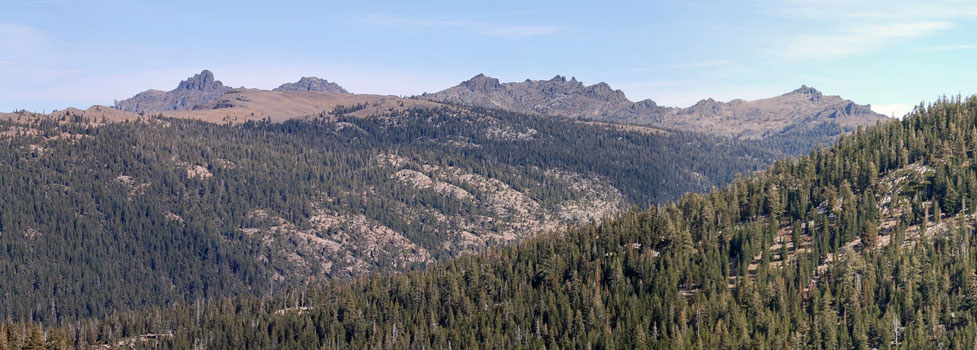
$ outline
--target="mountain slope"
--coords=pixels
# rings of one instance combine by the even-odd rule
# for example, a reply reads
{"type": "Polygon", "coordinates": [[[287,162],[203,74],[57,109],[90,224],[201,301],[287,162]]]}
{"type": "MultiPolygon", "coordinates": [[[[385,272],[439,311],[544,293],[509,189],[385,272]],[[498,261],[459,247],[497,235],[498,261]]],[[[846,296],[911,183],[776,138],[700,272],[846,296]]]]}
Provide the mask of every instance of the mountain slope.
{"type": "Polygon", "coordinates": [[[614,219],[532,239],[524,243],[458,259],[424,272],[376,275],[347,283],[334,283],[273,298],[249,298],[167,308],[151,314],[128,314],[107,319],[101,326],[120,323],[131,327],[123,334],[95,335],[79,341],[98,344],[143,340],[155,348],[184,348],[196,343],[209,348],[293,347],[298,348],[437,348],[446,347],[525,348],[893,348],[970,348],[977,340],[977,271],[974,202],[977,192],[977,96],[963,101],[941,101],[906,118],[842,138],[838,145],[797,159],[781,161],[768,171],[707,194],[690,194],[675,203],[627,213],[614,219]],[[163,337],[146,338],[146,334],[167,334],[163,337]]]}
{"type": "Polygon", "coordinates": [[[216,123],[228,123],[239,124],[248,121],[267,119],[277,122],[281,122],[293,119],[306,119],[311,117],[331,115],[346,110],[346,114],[360,117],[371,116],[416,108],[435,108],[441,105],[428,101],[408,100],[392,96],[303,91],[272,91],[256,89],[237,88],[228,90],[220,97],[207,103],[199,104],[190,110],[161,111],[155,114],[165,117],[194,120],[199,120],[216,123]]]}
{"type": "Polygon", "coordinates": [[[132,97],[115,103],[115,108],[128,112],[139,113],[190,109],[197,105],[214,101],[230,89],[215,79],[213,73],[208,70],[203,70],[202,72],[180,82],[176,89],[170,91],[148,90],[132,97]]]}
{"type": "MultiPolygon", "coordinates": [[[[523,82],[501,83],[496,79],[480,74],[457,86],[435,93],[418,96],[419,99],[461,105],[467,105],[573,118],[580,118],[621,123],[656,126],[669,129],[691,131],[741,139],[762,139],[801,135],[813,138],[826,146],[844,131],[850,131],[860,126],[872,126],[877,122],[887,120],[885,116],[872,112],[870,108],[835,96],[827,96],[812,88],[805,86],[784,95],[753,101],[736,100],[721,103],[707,98],[688,108],[663,107],[650,100],[632,102],[619,90],[614,90],[604,82],[587,86],[573,78],[569,81],[559,75],[548,81],[527,80],[523,82]],[[834,127],[838,130],[827,136],[809,132],[827,126],[834,127]]],[[[791,153],[807,153],[811,146],[791,153]]]]}

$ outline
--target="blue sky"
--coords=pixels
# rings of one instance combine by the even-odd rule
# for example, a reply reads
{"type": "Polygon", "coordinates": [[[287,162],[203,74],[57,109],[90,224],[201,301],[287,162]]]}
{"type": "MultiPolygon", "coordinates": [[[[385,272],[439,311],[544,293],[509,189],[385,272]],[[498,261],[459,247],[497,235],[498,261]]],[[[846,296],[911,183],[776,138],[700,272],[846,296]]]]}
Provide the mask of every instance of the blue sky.
{"type": "Polygon", "coordinates": [[[687,106],[709,96],[721,100],[762,98],[782,94],[804,84],[863,103],[871,103],[878,112],[900,114],[922,101],[932,101],[942,95],[977,94],[977,5],[966,1],[927,2],[905,1],[670,1],[639,2],[557,1],[434,1],[422,2],[238,1],[234,2],[77,0],[0,0],[0,112],[24,108],[37,111],[111,103],[150,88],[168,90],[190,75],[209,68],[226,85],[268,88],[312,74],[337,82],[352,92],[409,95],[440,90],[481,73],[509,81],[548,79],[558,74],[591,83],[606,81],[633,100],[649,98],[668,106],[687,106]]]}

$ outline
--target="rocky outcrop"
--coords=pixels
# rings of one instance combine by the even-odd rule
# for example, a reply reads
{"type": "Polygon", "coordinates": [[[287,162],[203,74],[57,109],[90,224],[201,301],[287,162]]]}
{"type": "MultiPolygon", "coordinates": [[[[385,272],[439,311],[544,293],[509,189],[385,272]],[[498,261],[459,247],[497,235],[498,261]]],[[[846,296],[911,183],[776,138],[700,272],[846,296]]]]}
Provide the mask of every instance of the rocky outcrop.
{"type": "Polygon", "coordinates": [[[166,92],[158,90],[147,90],[128,99],[116,102],[114,107],[127,112],[138,113],[143,113],[176,110],[187,110],[201,104],[213,103],[231,88],[225,86],[219,81],[215,80],[213,73],[208,70],[203,70],[202,72],[180,82],[176,89],[166,92]]]}
{"type": "Polygon", "coordinates": [[[348,94],[349,92],[337,84],[317,77],[302,77],[299,81],[292,83],[285,83],[272,91],[298,91],[321,92],[328,92],[333,93],[348,94]]]}

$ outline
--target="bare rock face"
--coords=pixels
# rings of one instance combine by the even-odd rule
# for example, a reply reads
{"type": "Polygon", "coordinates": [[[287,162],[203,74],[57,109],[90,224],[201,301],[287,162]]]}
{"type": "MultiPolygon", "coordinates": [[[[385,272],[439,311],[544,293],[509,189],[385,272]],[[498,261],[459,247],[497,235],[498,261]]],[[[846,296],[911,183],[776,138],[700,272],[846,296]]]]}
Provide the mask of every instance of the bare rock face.
{"type": "MultiPolygon", "coordinates": [[[[804,86],[780,96],[752,101],[736,100],[728,102],[705,99],[688,108],[663,107],[650,100],[632,102],[619,90],[614,90],[604,82],[587,86],[573,78],[569,80],[559,75],[549,80],[527,80],[523,82],[500,83],[497,79],[480,74],[456,86],[439,92],[418,96],[422,99],[439,102],[509,110],[515,112],[653,126],[669,129],[698,132],[740,139],[758,139],[804,135],[810,138],[797,142],[805,144],[827,143],[843,131],[851,130],[860,126],[869,126],[886,119],[884,115],[872,112],[870,106],[857,104],[837,96],[825,95],[812,87],[804,86]]],[[[792,148],[796,152],[806,150],[792,148]]]]}
{"type": "Polygon", "coordinates": [[[203,70],[201,73],[180,82],[180,83],[175,91],[200,91],[204,92],[215,91],[219,91],[224,88],[222,83],[219,81],[215,81],[213,73],[208,70],[203,70]]]}
{"type": "Polygon", "coordinates": [[[290,83],[285,83],[272,91],[298,91],[321,92],[325,92],[345,94],[349,94],[349,92],[337,84],[317,77],[302,77],[298,82],[290,83]]]}
{"type": "Polygon", "coordinates": [[[148,90],[132,97],[115,103],[115,108],[128,112],[141,113],[175,110],[187,110],[201,104],[211,103],[221,97],[230,88],[225,86],[219,81],[215,80],[213,73],[208,70],[203,70],[202,72],[180,82],[176,89],[166,92],[158,90],[148,90]]]}

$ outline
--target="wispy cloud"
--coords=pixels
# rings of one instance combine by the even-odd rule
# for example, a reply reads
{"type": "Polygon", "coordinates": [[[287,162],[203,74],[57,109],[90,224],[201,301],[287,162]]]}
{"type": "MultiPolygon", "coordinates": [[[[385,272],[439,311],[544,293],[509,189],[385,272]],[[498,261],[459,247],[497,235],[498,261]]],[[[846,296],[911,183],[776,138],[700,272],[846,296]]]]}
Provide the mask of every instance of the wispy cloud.
{"type": "MultiPolygon", "coordinates": [[[[956,27],[961,21],[977,19],[977,5],[971,2],[952,0],[922,2],[905,0],[891,0],[887,1],[871,0],[854,1],[846,0],[828,0],[816,2],[797,0],[760,2],[763,9],[773,16],[798,21],[798,28],[819,28],[820,34],[800,33],[779,38],[773,49],[775,55],[787,60],[808,59],[833,59],[880,50],[916,38],[932,36],[956,27]]],[[[959,47],[948,47],[944,50],[964,49],[959,47]]]]}
{"type": "Polygon", "coordinates": [[[783,57],[789,59],[818,58],[838,58],[871,51],[890,44],[901,39],[927,36],[946,29],[953,28],[954,24],[946,21],[928,21],[926,22],[918,22],[872,25],[847,29],[837,34],[821,35],[804,35],[794,38],[782,51],[783,57]]]}
{"type": "Polygon", "coordinates": [[[371,15],[364,18],[364,23],[375,25],[402,28],[419,28],[449,30],[462,30],[488,36],[515,38],[521,38],[541,36],[554,34],[560,32],[561,28],[555,26],[537,25],[506,24],[467,20],[448,20],[409,18],[384,15],[371,15]]]}

